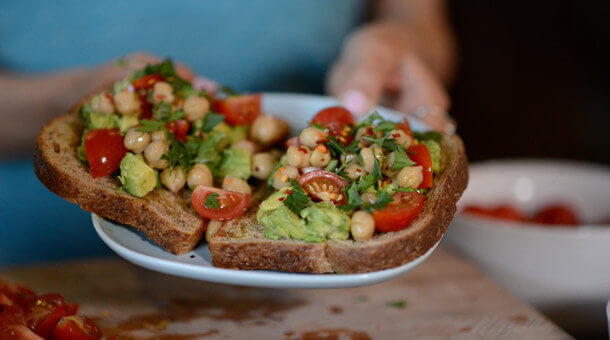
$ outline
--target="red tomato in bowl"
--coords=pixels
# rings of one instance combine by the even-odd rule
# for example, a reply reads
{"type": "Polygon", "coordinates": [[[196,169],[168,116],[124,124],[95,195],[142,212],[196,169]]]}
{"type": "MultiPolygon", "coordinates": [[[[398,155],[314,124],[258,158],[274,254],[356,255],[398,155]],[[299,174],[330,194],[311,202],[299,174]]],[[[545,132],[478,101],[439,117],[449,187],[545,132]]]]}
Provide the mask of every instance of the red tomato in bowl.
{"type": "Polygon", "coordinates": [[[121,161],[127,152],[123,142],[123,138],[119,133],[118,129],[95,129],[87,132],[85,139],[85,147],[87,158],[91,171],[92,177],[97,178],[108,176],[118,169],[121,161]]]}
{"type": "Polygon", "coordinates": [[[317,201],[329,201],[336,205],[343,205],[347,203],[347,199],[343,193],[343,188],[349,184],[346,180],[335,174],[324,170],[315,170],[303,174],[298,180],[298,182],[307,194],[313,199],[317,201]]]}
{"type": "Polygon", "coordinates": [[[421,144],[417,144],[412,146],[407,149],[407,153],[410,159],[416,163],[417,165],[422,166],[423,180],[418,188],[428,188],[432,187],[433,181],[433,177],[432,164],[431,157],[429,151],[425,145],[421,144]]]}
{"type": "Polygon", "coordinates": [[[94,340],[101,339],[102,333],[98,327],[89,319],[85,317],[73,316],[68,316],[61,319],[53,331],[51,336],[51,340],[94,340]]]}
{"type": "Polygon", "coordinates": [[[473,214],[489,217],[512,221],[523,221],[528,220],[521,212],[514,208],[508,205],[501,205],[491,208],[486,208],[478,206],[471,205],[463,209],[463,212],[473,214]]]}
{"type": "Polygon", "coordinates": [[[412,221],[415,220],[423,208],[425,201],[425,197],[417,192],[396,192],[393,196],[393,201],[381,210],[377,210],[372,213],[375,223],[376,231],[385,232],[398,231],[404,229],[411,224],[412,221]]]}
{"type": "Polygon", "coordinates": [[[214,220],[226,220],[231,219],[240,215],[245,211],[249,203],[250,195],[241,193],[203,186],[197,186],[192,195],[192,205],[199,214],[206,218],[214,220]],[[212,202],[216,202],[218,206],[216,207],[212,204],[205,205],[209,198],[207,197],[213,194],[219,195],[208,201],[212,202]]]}
{"type": "Polygon", "coordinates": [[[184,142],[186,142],[186,137],[190,129],[190,123],[187,121],[183,119],[179,119],[166,124],[166,129],[167,127],[168,131],[174,135],[175,139],[184,142]]]}
{"type": "Polygon", "coordinates": [[[222,100],[217,100],[212,103],[212,109],[213,111],[224,115],[227,123],[233,125],[247,125],[252,124],[257,117],[261,114],[261,94],[252,94],[250,95],[238,95],[230,96],[222,100]]]}
{"type": "Polygon", "coordinates": [[[331,107],[322,110],[317,113],[312,120],[312,123],[321,125],[329,129],[330,133],[335,136],[340,136],[342,131],[346,126],[350,126],[354,124],[354,118],[350,112],[346,109],[339,106],[331,107]]]}
{"type": "Polygon", "coordinates": [[[531,222],[543,224],[556,225],[572,226],[576,226],[580,224],[579,219],[574,211],[570,207],[563,205],[557,204],[555,205],[550,205],[538,211],[535,215],[531,220],[531,222]]]}

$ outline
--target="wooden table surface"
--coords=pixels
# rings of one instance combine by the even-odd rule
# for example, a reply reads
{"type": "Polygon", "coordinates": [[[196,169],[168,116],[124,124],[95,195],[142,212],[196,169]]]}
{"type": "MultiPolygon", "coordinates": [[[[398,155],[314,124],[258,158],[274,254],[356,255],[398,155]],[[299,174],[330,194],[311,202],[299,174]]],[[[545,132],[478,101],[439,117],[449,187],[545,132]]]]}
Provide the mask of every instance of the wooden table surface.
{"type": "Polygon", "coordinates": [[[81,305],[80,313],[93,318],[107,335],[119,334],[121,339],[280,339],[356,339],[455,338],[565,339],[570,337],[538,312],[510,295],[472,266],[452,252],[441,247],[424,263],[403,277],[374,286],[334,290],[289,290],[250,288],[206,283],[173,277],[142,269],[117,258],[100,259],[49,265],[13,268],[0,272],[0,280],[23,283],[40,293],[57,292],[81,305]]]}

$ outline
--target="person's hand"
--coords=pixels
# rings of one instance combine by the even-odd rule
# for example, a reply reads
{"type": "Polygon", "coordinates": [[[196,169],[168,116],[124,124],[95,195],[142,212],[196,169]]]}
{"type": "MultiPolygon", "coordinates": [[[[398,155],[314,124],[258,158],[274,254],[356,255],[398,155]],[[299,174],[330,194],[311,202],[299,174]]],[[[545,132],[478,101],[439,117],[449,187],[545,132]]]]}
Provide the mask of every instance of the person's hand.
{"type": "Polygon", "coordinates": [[[331,94],[340,99],[344,106],[357,115],[363,115],[373,106],[380,103],[393,107],[402,112],[418,117],[435,130],[450,133],[455,132],[455,123],[447,114],[450,104],[450,100],[442,83],[421,59],[421,55],[417,50],[417,45],[403,26],[395,22],[377,22],[364,27],[356,31],[347,39],[339,59],[333,66],[327,79],[327,88],[331,94]]]}

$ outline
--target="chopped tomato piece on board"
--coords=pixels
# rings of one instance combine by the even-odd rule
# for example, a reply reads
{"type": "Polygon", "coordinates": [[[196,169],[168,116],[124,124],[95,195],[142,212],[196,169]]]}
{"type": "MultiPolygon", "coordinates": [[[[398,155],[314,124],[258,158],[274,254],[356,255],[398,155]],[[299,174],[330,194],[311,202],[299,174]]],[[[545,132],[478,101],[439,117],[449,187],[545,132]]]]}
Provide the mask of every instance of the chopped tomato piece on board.
{"type": "Polygon", "coordinates": [[[51,340],[94,340],[101,339],[102,333],[98,327],[89,319],[85,317],[73,316],[68,316],[62,318],[54,329],[51,336],[51,340]]]}

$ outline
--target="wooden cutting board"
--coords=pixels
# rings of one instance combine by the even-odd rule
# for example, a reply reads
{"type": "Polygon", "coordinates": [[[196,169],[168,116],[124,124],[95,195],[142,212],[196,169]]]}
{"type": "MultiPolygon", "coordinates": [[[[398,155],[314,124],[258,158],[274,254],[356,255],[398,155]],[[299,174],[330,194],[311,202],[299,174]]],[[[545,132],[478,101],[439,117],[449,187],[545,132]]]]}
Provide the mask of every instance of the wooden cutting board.
{"type": "Polygon", "coordinates": [[[442,246],[425,263],[399,279],[368,287],[330,290],[289,290],[250,288],[207,283],[173,277],[142,269],[117,258],[101,259],[10,269],[0,272],[0,279],[22,283],[31,287],[40,293],[57,292],[81,305],[80,313],[93,318],[107,335],[120,335],[120,339],[269,339],[404,339],[408,338],[565,339],[570,337],[538,312],[507,293],[470,264],[442,246]]]}

